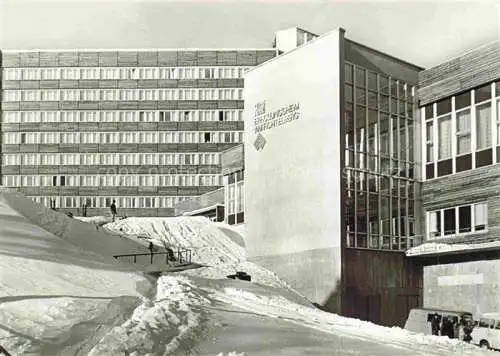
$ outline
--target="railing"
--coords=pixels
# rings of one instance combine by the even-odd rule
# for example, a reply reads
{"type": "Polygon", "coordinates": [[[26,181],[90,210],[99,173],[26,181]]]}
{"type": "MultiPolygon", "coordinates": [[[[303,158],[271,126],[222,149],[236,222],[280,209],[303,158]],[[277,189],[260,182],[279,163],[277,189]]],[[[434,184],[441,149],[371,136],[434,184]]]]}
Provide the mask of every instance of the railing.
{"type": "Polygon", "coordinates": [[[155,256],[162,256],[160,259],[156,258],[156,262],[164,260],[166,265],[181,265],[190,264],[191,260],[192,254],[190,249],[178,249],[176,253],[172,251],[142,253],[126,254],[114,255],[113,257],[118,260],[132,262],[128,259],[133,257],[133,263],[137,263],[138,257],[143,256],[148,256],[150,264],[154,264],[155,260],[155,256]]]}

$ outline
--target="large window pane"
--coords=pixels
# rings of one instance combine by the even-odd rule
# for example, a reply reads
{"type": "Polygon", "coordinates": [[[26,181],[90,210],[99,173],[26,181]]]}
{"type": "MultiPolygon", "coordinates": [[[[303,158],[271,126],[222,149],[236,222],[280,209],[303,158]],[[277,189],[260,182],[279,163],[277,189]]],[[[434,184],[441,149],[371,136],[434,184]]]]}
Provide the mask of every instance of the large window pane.
{"type": "Polygon", "coordinates": [[[471,206],[469,205],[467,206],[459,207],[459,233],[463,233],[470,232],[472,227],[471,214],[471,206]]]}
{"type": "MultiPolygon", "coordinates": [[[[497,146],[500,146],[500,100],[496,102],[497,108],[497,116],[496,120],[497,126],[497,146]]],[[[499,95],[500,97],[500,94],[497,90],[497,95],[499,95]]],[[[500,88],[498,89],[499,91],[500,89],[500,88]]]]}
{"type": "Polygon", "coordinates": [[[345,84],[345,100],[351,102],[353,101],[353,86],[351,85],[345,84]]]}
{"type": "Polygon", "coordinates": [[[377,91],[377,74],[374,72],[369,71],[368,74],[368,88],[372,90],[377,91]]]}
{"type": "Polygon", "coordinates": [[[485,230],[487,227],[487,203],[479,203],[474,205],[475,213],[475,230],[478,231],[485,230]]]}
{"type": "Polygon", "coordinates": [[[438,119],[438,159],[443,159],[451,157],[451,116],[446,116],[438,119]]]}
{"type": "Polygon", "coordinates": [[[345,81],[351,83],[352,83],[353,79],[352,69],[353,69],[352,65],[350,64],[345,64],[345,81]]]}
{"type": "Polygon", "coordinates": [[[365,87],[366,81],[365,75],[365,71],[363,68],[357,67],[356,68],[356,78],[355,76],[356,81],[356,85],[361,87],[365,87]]]}
{"type": "Polygon", "coordinates": [[[379,78],[379,86],[380,84],[379,90],[381,93],[388,94],[389,92],[389,82],[388,78],[382,75],[380,75],[379,78]]]}
{"type": "Polygon", "coordinates": [[[470,110],[464,110],[456,114],[457,132],[457,151],[458,155],[470,152],[471,139],[470,124],[471,119],[470,110]]]}
{"type": "Polygon", "coordinates": [[[476,119],[477,141],[477,151],[491,146],[491,103],[487,103],[482,105],[481,105],[476,108],[476,119]]]}
{"type": "Polygon", "coordinates": [[[441,235],[441,215],[440,211],[435,211],[437,212],[430,212],[428,215],[428,224],[429,238],[433,238],[438,237],[441,235]]]}
{"type": "Polygon", "coordinates": [[[356,88],[356,103],[363,105],[367,104],[366,103],[366,99],[365,90],[361,88],[356,88]]]}
{"type": "Polygon", "coordinates": [[[427,150],[426,159],[427,162],[431,162],[434,160],[433,149],[433,123],[432,121],[428,121],[427,123],[426,121],[426,146],[427,150]]]}
{"type": "Polygon", "coordinates": [[[456,213],[456,209],[454,208],[450,208],[452,209],[448,209],[444,210],[444,235],[451,235],[456,234],[456,219],[455,215],[456,213]]]}

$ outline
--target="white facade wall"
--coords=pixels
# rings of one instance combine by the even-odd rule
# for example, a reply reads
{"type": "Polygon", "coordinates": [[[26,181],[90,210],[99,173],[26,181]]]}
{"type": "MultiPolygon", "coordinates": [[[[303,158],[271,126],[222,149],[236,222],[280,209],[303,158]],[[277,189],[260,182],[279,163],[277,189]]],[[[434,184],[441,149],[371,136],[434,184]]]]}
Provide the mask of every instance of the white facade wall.
{"type": "Polygon", "coordinates": [[[268,62],[249,72],[245,79],[245,196],[247,233],[247,249],[250,258],[274,271],[315,302],[324,303],[334,291],[341,275],[341,157],[340,92],[341,44],[343,40],[343,31],[338,29],[268,62]],[[264,115],[284,109],[289,111],[275,120],[276,126],[260,132],[266,142],[262,149],[256,149],[254,143],[259,135],[256,131],[256,107],[265,102],[265,113],[257,118],[262,122],[264,115]],[[294,115],[299,115],[296,119],[291,120],[294,115]],[[278,121],[290,119],[287,123],[278,121]]]}

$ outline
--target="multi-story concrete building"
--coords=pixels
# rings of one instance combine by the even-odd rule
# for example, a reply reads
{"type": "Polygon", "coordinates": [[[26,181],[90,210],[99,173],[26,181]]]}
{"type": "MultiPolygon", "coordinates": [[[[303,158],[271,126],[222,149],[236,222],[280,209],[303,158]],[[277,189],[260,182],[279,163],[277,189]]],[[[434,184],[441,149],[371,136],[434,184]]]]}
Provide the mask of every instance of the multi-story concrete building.
{"type": "Polygon", "coordinates": [[[219,153],[243,141],[243,75],[248,69],[276,56],[276,49],[238,50],[105,50],[3,51],[1,65],[1,179],[4,186],[17,188],[26,195],[41,203],[80,215],[85,211],[89,215],[106,213],[111,202],[116,200],[120,215],[168,216],[174,213],[173,206],[184,199],[218,189],[223,185],[219,153]]]}

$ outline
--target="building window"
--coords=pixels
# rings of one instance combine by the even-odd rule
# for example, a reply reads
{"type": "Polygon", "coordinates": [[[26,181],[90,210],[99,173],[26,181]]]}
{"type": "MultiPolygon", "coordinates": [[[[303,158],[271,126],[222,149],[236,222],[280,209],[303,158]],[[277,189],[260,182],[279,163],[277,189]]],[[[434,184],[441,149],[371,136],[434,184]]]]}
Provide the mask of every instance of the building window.
{"type": "Polygon", "coordinates": [[[438,160],[445,159],[451,157],[451,116],[447,115],[438,119],[438,160]]]}
{"type": "Polygon", "coordinates": [[[427,213],[427,223],[428,239],[430,240],[451,237],[471,233],[486,231],[487,229],[487,203],[482,202],[432,211],[427,213]]]}
{"type": "Polygon", "coordinates": [[[428,162],[432,162],[434,161],[434,157],[433,132],[433,124],[432,120],[426,122],[426,161],[428,162]]]}
{"type": "Polygon", "coordinates": [[[494,145],[500,146],[500,103],[491,100],[494,92],[493,83],[426,106],[421,110],[427,122],[422,132],[425,138],[424,142],[428,143],[427,147],[425,171],[425,180],[478,168],[500,162],[500,148],[497,148],[497,159],[494,163],[494,151],[490,148],[494,145]],[[431,139],[437,156],[432,154],[431,139]],[[493,117],[495,109],[499,109],[498,117],[493,117]],[[454,141],[452,147],[449,138],[452,134],[454,141]],[[498,129],[496,136],[492,134],[494,128],[498,129]],[[436,131],[437,135],[431,131],[433,126],[436,131]],[[436,115],[432,112],[436,109],[436,115]],[[437,165],[433,165],[437,159],[437,165]]]}
{"type": "Polygon", "coordinates": [[[464,154],[470,152],[471,148],[471,129],[470,125],[471,121],[470,108],[456,113],[456,125],[457,147],[457,155],[464,154]]]}
{"type": "Polygon", "coordinates": [[[491,146],[491,106],[490,102],[476,107],[476,135],[477,139],[476,145],[478,150],[487,148],[491,146]]]}

